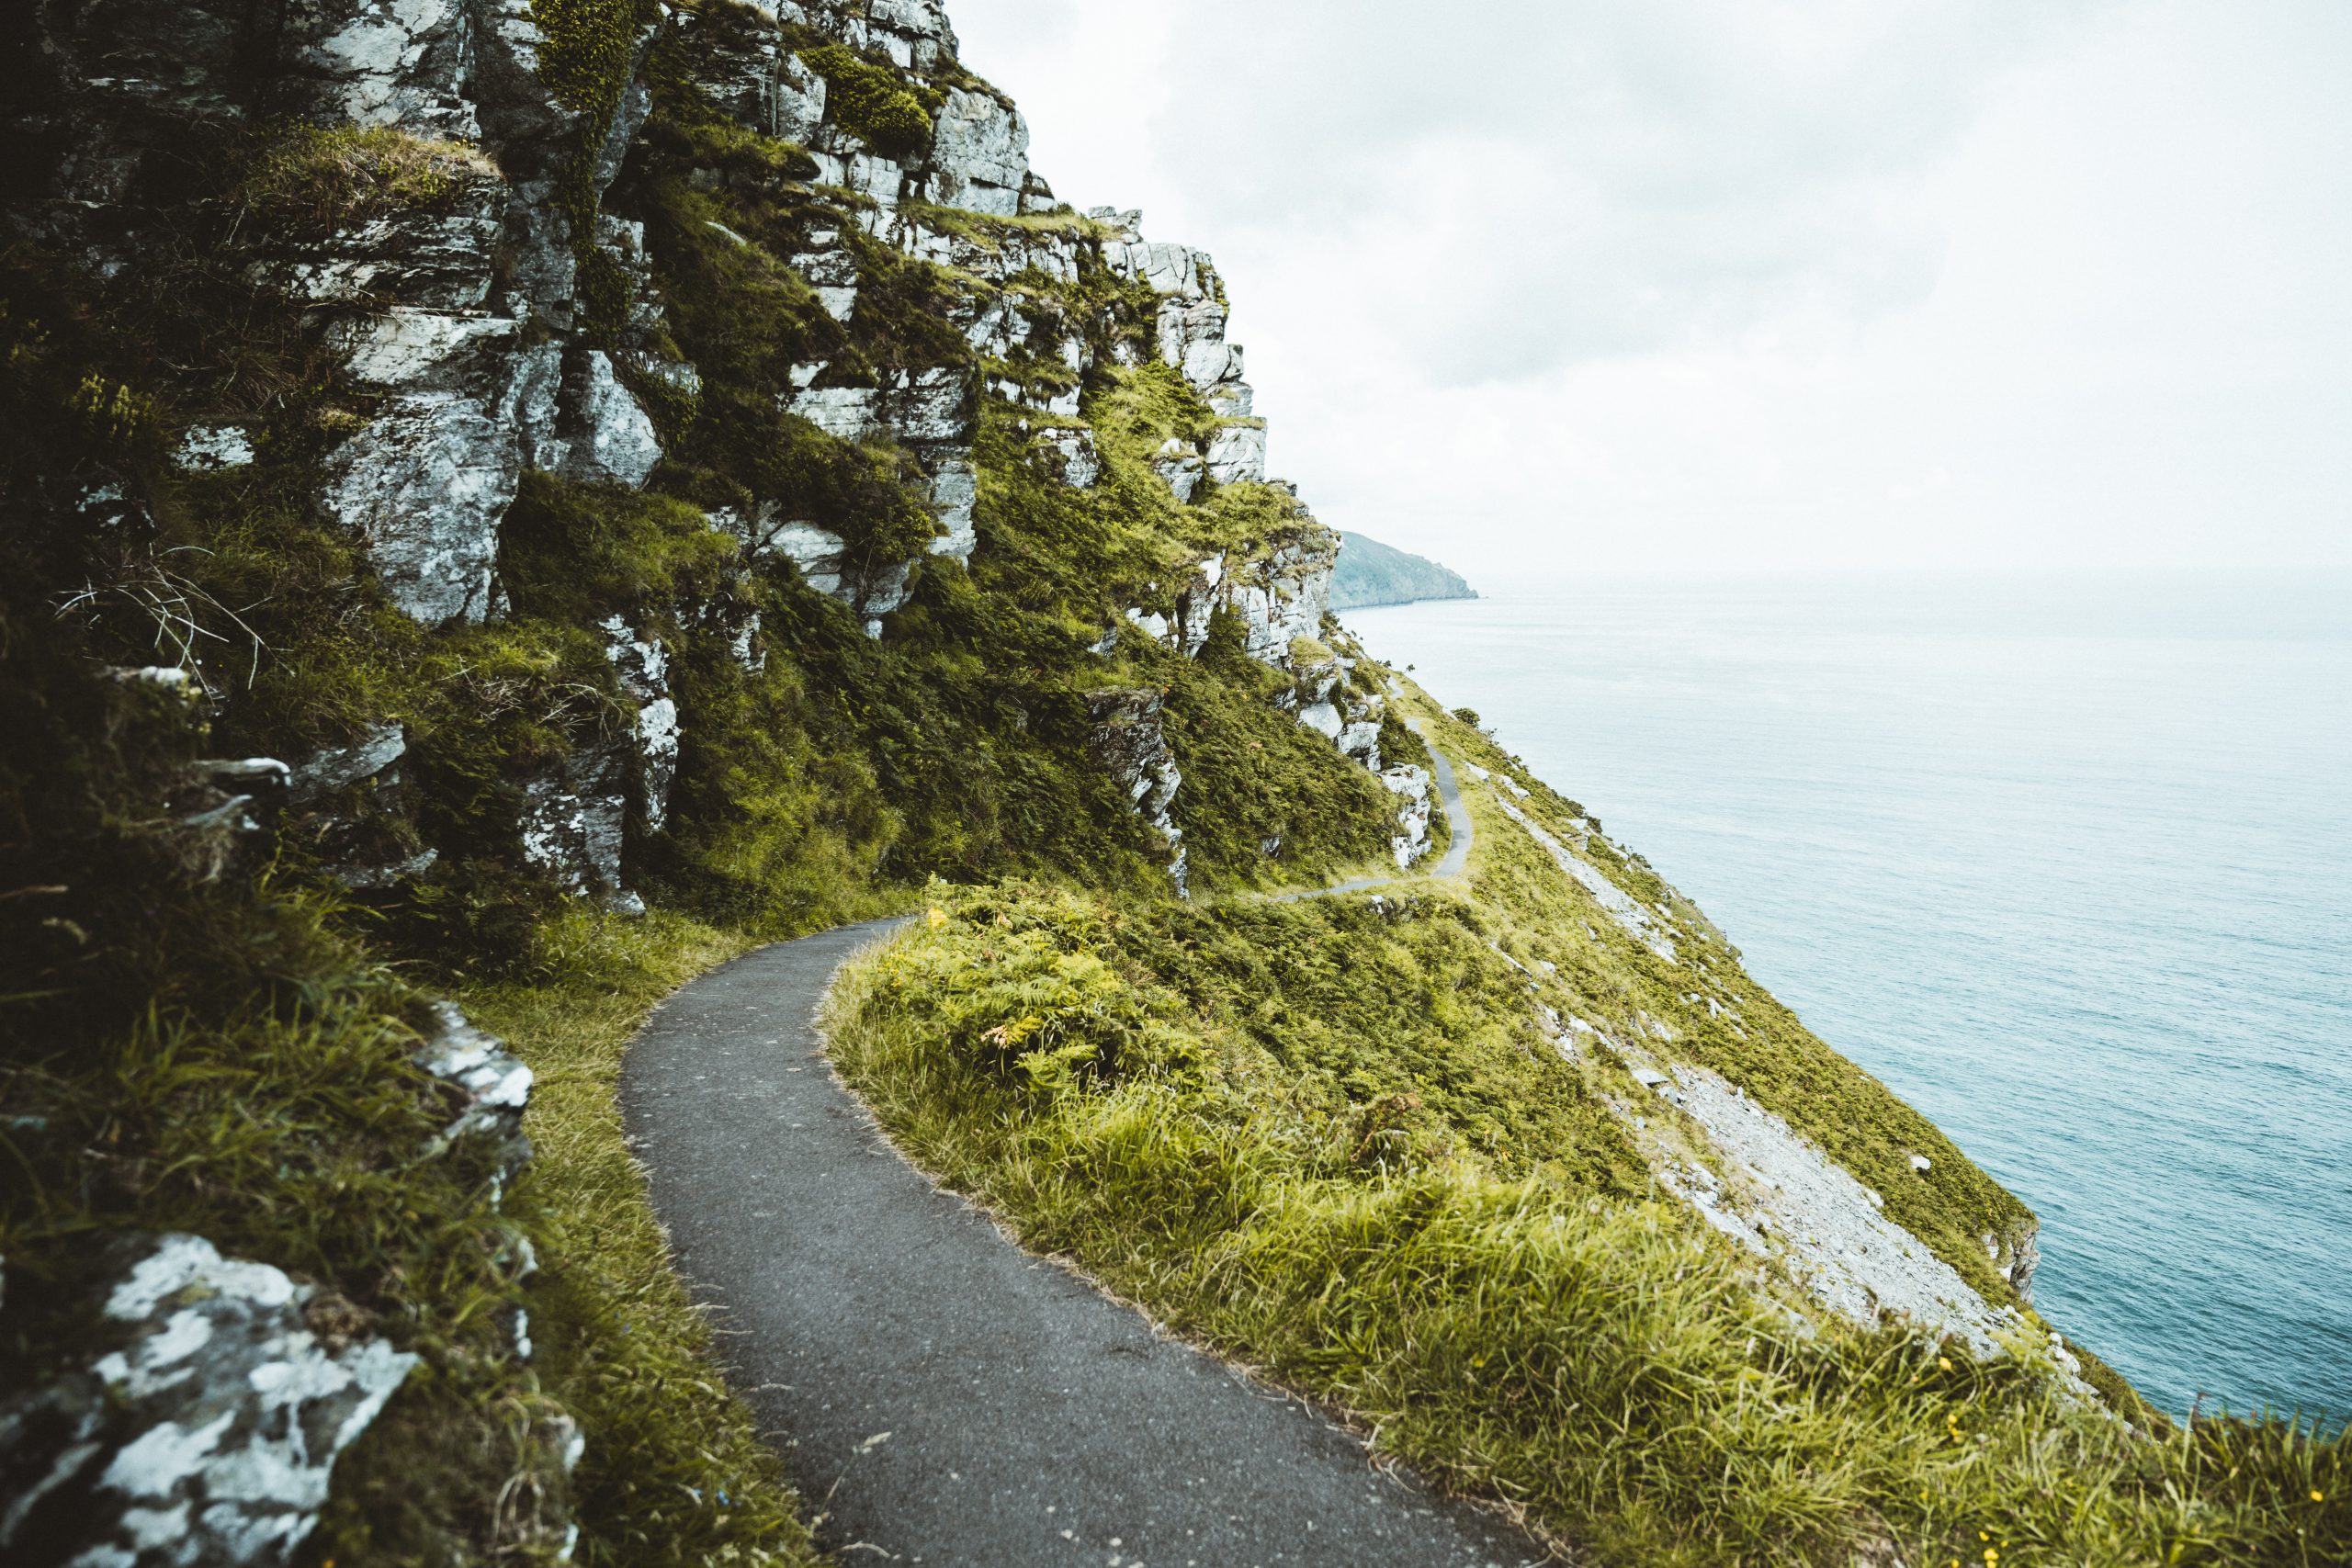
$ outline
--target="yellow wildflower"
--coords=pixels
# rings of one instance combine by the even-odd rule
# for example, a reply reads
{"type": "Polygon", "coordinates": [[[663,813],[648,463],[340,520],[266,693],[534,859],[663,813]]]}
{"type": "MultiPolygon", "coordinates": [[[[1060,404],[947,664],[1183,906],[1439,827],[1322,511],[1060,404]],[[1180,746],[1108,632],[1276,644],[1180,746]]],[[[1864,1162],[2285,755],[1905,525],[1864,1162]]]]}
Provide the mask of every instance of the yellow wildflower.
{"type": "Polygon", "coordinates": [[[2320,1490],[2314,1489],[2310,1492],[2311,1502],[2323,1504],[2325,1500],[2324,1494],[2320,1490]]]}
{"type": "Polygon", "coordinates": [[[947,917],[942,908],[934,907],[930,909],[928,919],[931,929],[938,930],[947,922],[947,917]]]}

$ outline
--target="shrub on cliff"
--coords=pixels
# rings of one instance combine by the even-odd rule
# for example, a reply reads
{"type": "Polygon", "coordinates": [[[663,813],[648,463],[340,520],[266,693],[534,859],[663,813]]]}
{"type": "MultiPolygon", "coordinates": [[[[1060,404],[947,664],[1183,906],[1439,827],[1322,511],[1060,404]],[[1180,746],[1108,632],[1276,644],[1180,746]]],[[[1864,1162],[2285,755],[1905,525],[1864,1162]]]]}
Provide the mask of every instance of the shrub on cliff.
{"type": "Polygon", "coordinates": [[[904,87],[901,77],[840,45],[827,45],[802,51],[800,58],[825,78],[828,84],[827,114],[837,123],[881,152],[902,157],[924,146],[932,134],[932,119],[921,102],[904,87]]]}
{"type": "Polygon", "coordinates": [[[238,194],[251,220],[272,233],[324,233],[390,212],[442,209],[453,202],[467,181],[496,178],[496,168],[478,148],[449,141],[421,137],[396,128],[345,125],[324,128],[298,125],[271,139],[247,160],[238,194]]]}

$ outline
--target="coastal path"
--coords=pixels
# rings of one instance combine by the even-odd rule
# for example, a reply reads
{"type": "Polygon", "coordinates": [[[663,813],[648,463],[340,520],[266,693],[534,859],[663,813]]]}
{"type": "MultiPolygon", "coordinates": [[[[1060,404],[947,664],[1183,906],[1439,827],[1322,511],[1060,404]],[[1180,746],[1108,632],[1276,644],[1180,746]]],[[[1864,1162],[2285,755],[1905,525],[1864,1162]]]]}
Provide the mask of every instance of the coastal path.
{"type": "MultiPolygon", "coordinates": [[[[659,1009],[629,1051],[622,1091],[625,1118],[684,1279],[713,1313],[732,1380],[765,1430],[790,1435],[787,1462],[814,1511],[820,1543],[842,1560],[966,1568],[1515,1568],[1550,1561],[1544,1549],[1497,1515],[1436,1496],[1310,1406],[1156,1330],[1141,1314],[1009,1240],[983,1213],[933,1184],[901,1157],[826,1061],[815,1015],[839,966],[894,929],[888,921],[841,929],[759,951],[692,983],[659,1009]]],[[[1441,754],[1436,771],[1454,836],[1439,874],[1459,874],[1471,840],[1451,767],[1441,754]]]]}

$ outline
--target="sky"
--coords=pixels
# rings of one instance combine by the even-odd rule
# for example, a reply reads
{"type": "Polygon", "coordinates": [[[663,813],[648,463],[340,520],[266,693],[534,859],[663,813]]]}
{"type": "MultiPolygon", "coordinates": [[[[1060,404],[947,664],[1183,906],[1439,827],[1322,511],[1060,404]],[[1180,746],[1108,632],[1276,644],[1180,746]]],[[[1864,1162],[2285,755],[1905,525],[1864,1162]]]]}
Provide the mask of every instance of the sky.
{"type": "Polygon", "coordinates": [[[2352,567],[2352,0],[948,0],[967,63],[1021,102],[1037,170],[1078,207],[1141,208],[1147,234],[1209,251],[1227,279],[1277,475],[1296,480],[1318,516],[1483,576],[1600,570],[2352,567]]]}

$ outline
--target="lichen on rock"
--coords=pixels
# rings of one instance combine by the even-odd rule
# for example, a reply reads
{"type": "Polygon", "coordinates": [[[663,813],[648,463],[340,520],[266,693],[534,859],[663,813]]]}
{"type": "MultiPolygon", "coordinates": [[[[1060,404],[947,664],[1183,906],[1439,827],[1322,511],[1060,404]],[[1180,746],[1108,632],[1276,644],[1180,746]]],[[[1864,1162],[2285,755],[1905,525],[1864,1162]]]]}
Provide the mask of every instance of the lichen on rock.
{"type": "Polygon", "coordinates": [[[266,1265],[228,1258],[198,1235],[118,1238],[118,1261],[96,1316],[104,1351],[86,1368],[0,1403],[0,1547],[12,1562],[92,1564],[277,1564],[288,1562],[317,1523],[336,1460],[368,1427],[420,1359],[377,1337],[320,1330],[311,1319],[320,1293],[266,1265]]]}
{"type": "Polygon", "coordinates": [[[1189,897],[1187,855],[1171,811],[1183,779],[1165,735],[1163,697],[1155,691],[1133,689],[1107,689],[1089,694],[1087,701],[1092,724],[1087,741],[1089,751],[1127,801],[1131,809],[1147,822],[1161,841],[1168,858],[1169,874],[1179,895],[1189,897]]]}

